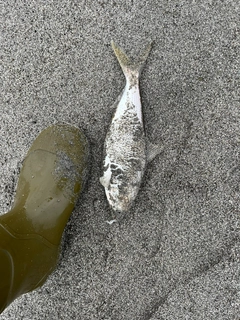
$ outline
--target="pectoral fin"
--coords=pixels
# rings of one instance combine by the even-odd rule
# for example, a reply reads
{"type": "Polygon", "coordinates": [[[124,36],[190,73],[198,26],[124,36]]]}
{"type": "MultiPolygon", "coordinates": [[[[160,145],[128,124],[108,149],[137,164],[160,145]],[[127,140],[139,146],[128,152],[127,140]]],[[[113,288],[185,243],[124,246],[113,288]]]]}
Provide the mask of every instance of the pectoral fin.
{"type": "Polygon", "coordinates": [[[164,148],[165,147],[161,144],[154,144],[149,141],[147,143],[147,162],[151,162],[156,156],[163,152],[164,148]]]}

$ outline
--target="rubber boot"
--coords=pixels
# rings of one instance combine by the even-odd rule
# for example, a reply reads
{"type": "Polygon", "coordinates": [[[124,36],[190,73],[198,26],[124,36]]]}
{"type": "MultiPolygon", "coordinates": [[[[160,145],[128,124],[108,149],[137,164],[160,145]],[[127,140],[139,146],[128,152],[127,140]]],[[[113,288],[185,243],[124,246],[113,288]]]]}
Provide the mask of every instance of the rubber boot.
{"type": "Polygon", "coordinates": [[[59,250],[62,234],[65,226],[82,189],[87,176],[88,156],[88,145],[86,137],[79,129],[68,125],[54,125],[41,132],[30,148],[21,168],[14,204],[9,212],[0,216],[0,313],[17,297],[42,285],[48,276],[55,269],[59,256],[59,250]]]}

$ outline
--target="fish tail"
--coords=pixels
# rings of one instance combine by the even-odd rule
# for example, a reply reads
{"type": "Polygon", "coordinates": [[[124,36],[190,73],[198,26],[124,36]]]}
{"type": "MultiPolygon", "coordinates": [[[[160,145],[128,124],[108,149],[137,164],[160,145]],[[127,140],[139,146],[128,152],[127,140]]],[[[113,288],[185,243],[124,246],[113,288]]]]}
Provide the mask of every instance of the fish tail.
{"type": "Polygon", "coordinates": [[[126,79],[128,79],[132,76],[139,76],[143,67],[144,64],[148,56],[152,46],[152,43],[149,43],[146,47],[142,54],[141,54],[137,60],[133,61],[129,58],[125,52],[112,41],[111,42],[112,47],[121,67],[126,79]]]}

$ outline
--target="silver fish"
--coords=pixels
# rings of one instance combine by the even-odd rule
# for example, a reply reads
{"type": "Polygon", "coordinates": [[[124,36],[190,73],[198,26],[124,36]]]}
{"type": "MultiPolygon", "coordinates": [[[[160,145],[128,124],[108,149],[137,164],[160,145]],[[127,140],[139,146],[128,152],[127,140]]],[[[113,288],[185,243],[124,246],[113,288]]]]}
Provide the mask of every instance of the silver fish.
{"type": "Polygon", "coordinates": [[[145,169],[146,163],[155,157],[156,154],[160,153],[161,148],[157,146],[151,145],[151,152],[147,151],[147,146],[144,128],[141,102],[139,86],[139,78],[143,65],[146,60],[151,49],[151,44],[149,44],[141,57],[133,63],[126,54],[112,40],[111,44],[115,54],[119,62],[126,79],[126,85],[122,93],[114,105],[116,109],[104,143],[104,152],[103,175],[100,179],[100,183],[103,185],[109,204],[114,211],[126,212],[131,206],[138,193],[145,169]]]}

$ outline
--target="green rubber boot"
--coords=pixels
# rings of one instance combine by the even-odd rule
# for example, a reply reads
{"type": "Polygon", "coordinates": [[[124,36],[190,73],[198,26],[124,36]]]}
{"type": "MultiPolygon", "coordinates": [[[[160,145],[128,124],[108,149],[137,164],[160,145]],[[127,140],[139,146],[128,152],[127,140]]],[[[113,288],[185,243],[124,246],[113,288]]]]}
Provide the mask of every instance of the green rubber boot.
{"type": "Polygon", "coordinates": [[[20,174],[13,208],[7,213],[0,216],[0,313],[17,297],[42,285],[48,276],[56,266],[59,254],[59,248],[63,231],[85,182],[87,174],[88,154],[89,153],[87,139],[79,129],[68,125],[54,125],[44,130],[33,143],[24,161],[20,174]]]}

